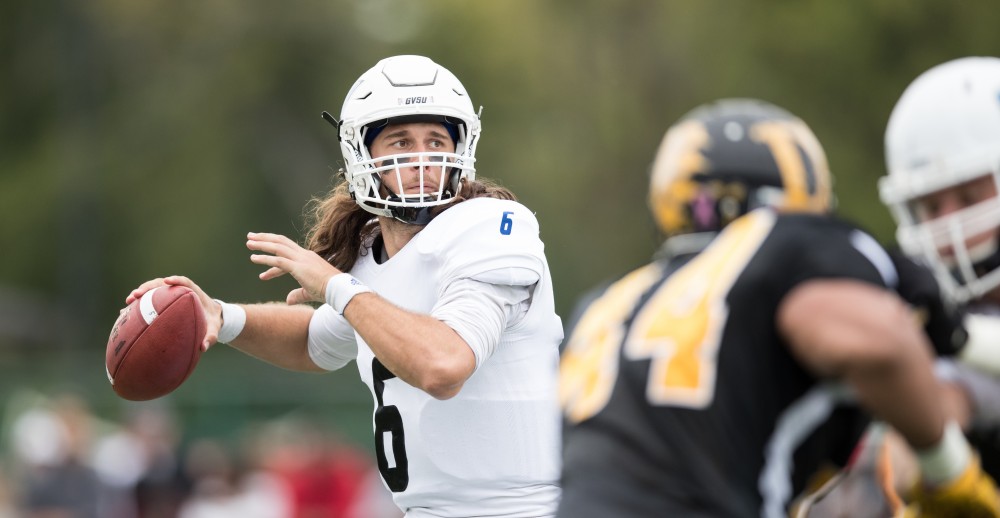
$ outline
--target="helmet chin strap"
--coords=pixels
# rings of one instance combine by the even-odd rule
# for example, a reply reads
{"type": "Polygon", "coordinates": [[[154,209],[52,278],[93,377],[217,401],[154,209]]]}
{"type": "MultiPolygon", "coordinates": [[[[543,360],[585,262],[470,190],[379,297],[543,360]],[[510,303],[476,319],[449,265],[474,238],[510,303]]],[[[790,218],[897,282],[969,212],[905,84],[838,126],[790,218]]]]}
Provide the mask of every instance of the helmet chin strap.
{"type": "Polygon", "coordinates": [[[969,250],[969,254],[970,258],[973,262],[973,269],[980,277],[1000,268],[1000,247],[998,247],[998,238],[995,236],[986,242],[976,246],[969,250]]]}
{"type": "Polygon", "coordinates": [[[433,219],[434,215],[431,211],[434,207],[406,207],[392,206],[389,209],[392,214],[394,219],[403,223],[408,224],[422,226],[427,224],[433,219]]]}
{"type": "Polygon", "coordinates": [[[998,239],[996,235],[987,241],[968,249],[969,258],[973,263],[977,265],[981,262],[988,260],[990,257],[995,255],[998,250],[998,239]]]}
{"type": "Polygon", "coordinates": [[[968,249],[966,253],[971,265],[972,272],[976,277],[963,282],[963,276],[956,260],[952,257],[938,256],[951,273],[953,277],[960,286],[972,285],[1000,268],[1000,236],[996,236],[985,242],[968,249]]]}
{"type": "MultiPolygon", "coordinates": [[[[435,215],[432,210],[438,205],[409,207],[405,206],[389,205],[387,207],[394,219],[408,224],[421,225],[427,225],[435,215]]],[[[451,199],[455,196],[449,189],[442,193],[440,200],[447,200],[451,199]]],[[[387,197],[387,201],[394,202],[400,202],[401,198],[394,194],[387,197]]],[[[424,200],[437,201],[437,197],[428,195],[425,195],[420,197],[424,200]]]]}

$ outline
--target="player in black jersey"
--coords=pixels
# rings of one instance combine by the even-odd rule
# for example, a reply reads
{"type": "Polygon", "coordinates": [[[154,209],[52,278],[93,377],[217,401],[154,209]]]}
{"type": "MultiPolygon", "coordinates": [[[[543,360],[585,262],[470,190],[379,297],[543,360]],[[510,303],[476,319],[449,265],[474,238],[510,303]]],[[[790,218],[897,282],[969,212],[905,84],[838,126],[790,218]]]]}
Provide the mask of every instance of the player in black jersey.
{"type": "Polygon", "coordinates": [[[992,480],[980,471],[977,458],[944,407],[932,369],[932,347],[906,302],[895,292],[901,279],[892,259],[868,233],[829,216],[830,180],[823,149],[804,122],[774,105],[752,100],[725,100],[696,109],[668,130],[654,164],[649,200],[658,223],[668,236],[662,257],[611,285],[584,313],[569,339],[562,361],[560,395],[566,420],[560,518],[618,517],[785,516],[792,499],[825,461],[844,462],[867,422],[861,407],[894,426],[918,453],[924,479],[932,489],[921,494],[925,509],[953,510],[954,500],[991,513],[1000,512],[992,480]]]}

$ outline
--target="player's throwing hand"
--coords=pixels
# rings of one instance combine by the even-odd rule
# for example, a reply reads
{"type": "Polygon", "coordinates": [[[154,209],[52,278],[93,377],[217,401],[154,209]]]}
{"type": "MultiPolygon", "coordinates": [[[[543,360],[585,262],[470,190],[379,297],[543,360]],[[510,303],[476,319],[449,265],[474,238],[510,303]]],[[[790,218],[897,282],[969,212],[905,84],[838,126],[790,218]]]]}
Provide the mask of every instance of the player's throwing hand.
{"type": "Polygon", "coordinates": [[[258,276],[263,280],[269,280],[288,273],[302,286],[289,292],[286,301],[289,305],[311,302],[324,302],[327,283],[330,278],[342,272],[315,253],[303,248],[287,237],[279,234],[249,232],[247,236],[247,248],[270,255],[252,254],[250,258],[253,263],[271,267],[258,276]]]}

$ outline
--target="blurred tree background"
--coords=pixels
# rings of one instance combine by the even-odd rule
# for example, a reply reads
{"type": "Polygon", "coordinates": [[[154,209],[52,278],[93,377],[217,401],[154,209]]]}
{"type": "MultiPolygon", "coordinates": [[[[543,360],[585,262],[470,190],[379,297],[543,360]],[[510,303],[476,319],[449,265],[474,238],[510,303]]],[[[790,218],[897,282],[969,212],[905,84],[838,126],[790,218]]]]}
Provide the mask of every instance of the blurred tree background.
{"type": "MultiPolygon", "coordinates": [[[[128,291],[146,279],[171,274],[189,275],[214,296],[233,301],[283,300],[292,280],[259,281],[243,242],[247,231],[279,232],[302,239],[304,202],[327,191],[341,159],[335,131],[319,117],[322,109],[338,115],[345,93],[356,78],[383,56],[426,54],[456,73],[483,111],[484,135],[477,158],[478,172],[511,187],[538,216],[554,279],[559,313],[566,319],[576,298],[589,287],[647,261],[659,242],[645,203],[648,167],[664,129],[695,105],[720,97],[758,97],[786,107],[809,123],[827,148],[842,213],[867,225],[882,241],[892,241],[892,222],[877,197],[876,180],[883,173],[882,134],[890,110],[906,84],[929,66],[963,55],[1000,55],[992,2],[764,0],[754,2],[619,0],[514,0],[474,2],[455,0],[177,0],[168,3],[121,0],[6,0],[0,12],[0,396],[24,390],[77,392],[109,419],[128,406],[111,392],[102,369],[105,340],[128,291]]],[[[332,421],[367,445],[371,402],[352,365],[339,374],[309,375],[285,372],[220,346],[209,352],[189,381],[168,398],[194,432],[223,434],[251,419],[297,412],[332,421]]]]}

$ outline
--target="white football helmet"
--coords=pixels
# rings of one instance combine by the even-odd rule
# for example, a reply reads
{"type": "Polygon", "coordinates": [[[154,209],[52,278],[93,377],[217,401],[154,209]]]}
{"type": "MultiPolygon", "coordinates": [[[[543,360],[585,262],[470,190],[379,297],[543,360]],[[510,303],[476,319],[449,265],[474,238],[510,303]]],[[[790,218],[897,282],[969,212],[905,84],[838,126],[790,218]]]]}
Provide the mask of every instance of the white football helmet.
{"type": "Polygon", "coordinates": [[[1000,58],[989,57],[966,57],[935,66],[921,75],[908,86],[892,111],[885,134],[885,149],[888,175],[879,180],[880,198],[889,208],[898,225],[897,240],[904,252],[912,256],[925,258],[936,272],[940,285],[957,301],[964,302],[981,296],[1000,285],[1000,199],[994,196],[947,215],[928,220],[921,215],[921,199],[932,193],[984,177],[991,177],[995,186],[1000,186],[1000,58]],[[981,241],[988,236],[986,243],[969,246],[971,237],[981,241]]]}
{"type": "Polygon", "coordinates": [[[359,78],[347,94],[338,124],[339,138],[345,162],[345,173],[349,191],[360,206],[369,212],[414,224],[426,224],[432,217],[429,209],[453,201],[462,179],[475,180],[475,151],[481,131],[480,119],[460,81],[449,71],[426,57],[404,55],[383,59],[359,78]],[[455,153],[405,153],[372,159],[368,146],[371,142],[367,137],[390,123],[423,122],[442,122],[455,140],[455,153]],[[399,183],[400,166],[419,167],[421,192],[398,196],[383,186],[383,177],[394,174],[399,183]],[[434,168],[445,168],[438,182],[430,182],[429,172],[434,168]],[[428,185],[423,184],[424,177],[428,178],[428,185]]]}

